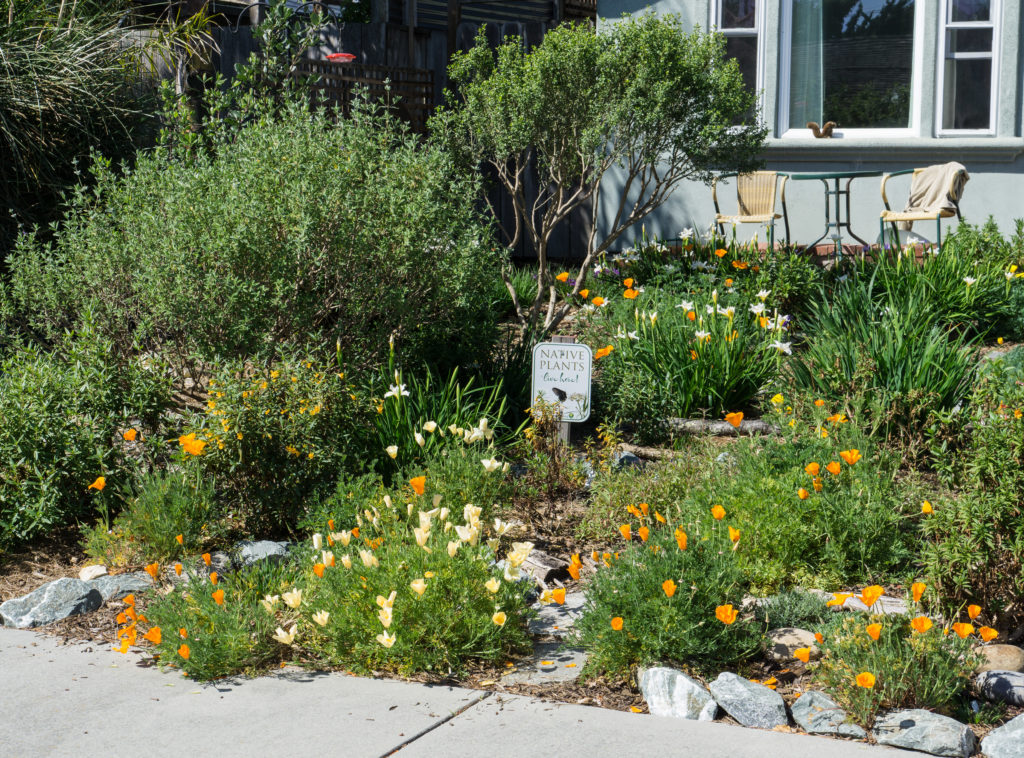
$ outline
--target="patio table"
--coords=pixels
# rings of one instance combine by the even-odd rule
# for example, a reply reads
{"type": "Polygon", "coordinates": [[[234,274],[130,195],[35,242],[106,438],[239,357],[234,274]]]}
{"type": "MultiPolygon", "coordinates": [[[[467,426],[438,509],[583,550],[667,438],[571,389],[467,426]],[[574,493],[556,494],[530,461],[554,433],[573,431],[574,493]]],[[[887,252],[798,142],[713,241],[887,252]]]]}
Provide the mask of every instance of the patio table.
{"type": "Polygon", "coordinates": [[[841,251],[842,230],[845,229],[848,234],[863,245],[870,244],[854,234],[850,226],[850,185],[854,179],[864,177],[880,177],[883,171],[839,171],[790,174],[790,178],[795,181],[808,180],[821,180],[825,189],[825,231],[816,241],[804,247],[805,251],[813,248],[827,236],[835,241],[837,250],[841,251]],[[830,198],[834,206],[835,219],[833,221],[830,209],[830,198]],[[845,218],[843,214],[843,207],[840,201],[841,196],[845,196],[845,218]],[[845,190],[841,188],[840,182],[846,180],[845,190]],[[829,182],[833,182],[830,190],[829,182]]]}

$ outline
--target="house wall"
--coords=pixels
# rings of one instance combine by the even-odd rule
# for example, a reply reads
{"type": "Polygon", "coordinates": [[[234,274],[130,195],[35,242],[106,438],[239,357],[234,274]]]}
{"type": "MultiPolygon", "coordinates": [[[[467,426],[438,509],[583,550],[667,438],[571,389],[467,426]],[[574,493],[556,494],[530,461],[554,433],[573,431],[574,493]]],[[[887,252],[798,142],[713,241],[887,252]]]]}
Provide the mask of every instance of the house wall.
{"type": "MultiPolygon", "coordinates": [[[[997,56],[998,93],[994,136],[935,137],[941,3],[937,0],[924,0],[923,18],[918,21],[915,34],[916,52],[913,116],[916,136],[847,136],[831,139],[815,139],[809,136],[782,137],[778,117],[781,15],[783,0],[759,0],[762,6],[762,112],[770,131],[763,157],[767,168],[791,173],[846,170],[891,171],[953,161],[966,165],[970,176],[961,205],[965,221],[982,224],[991,214],[1004,232],[1011,231],[1017,218],[1024,218],[1024,133],[1022,129],[1021,0],[1003,0],[1000,7],[1001,41],[997,56]]],[[[674,238],[683,227],[706,229],[715,215],[709,187],[693,182],[682,185],[665,205],[645,220],[646,234],[674,238]]],[[[807,244],[824,232],[824,195],[821,181],[789,181],[785,190],[794,240],[807,244]]],[[[708,28],[711,11],[710,0],[662,0],[650,4],[633,0],[598,0],[599,24],[611,23],[624,13],[677,13],[688,27],[708,28]]],[[[877,238],[879,213],[883,207],[879,190],[881,178],[858,178],[852,182],[851,215],[854,233],[871,242],[877,238]]],[[[899,177],[889,182],[887,191],[892,207],[901,210],[909,190],[909,177],[899,177]]],[[[718,194],[725,213],[735,211],[735,195],[727,184],[718,194]]],[[[598,212],[599,235],[610,214],[612,190],[598,212]]],[[[915,225],[915,233],[933,240],[934,224],[915,225]]],[[[757,231],[753,224],[737,228],[739,238],[748,239],[757,231]]],[[[622,186],[620,177],[610,174],[608,190],[622,186]]],[[[952,222],[944,221],[943,234],[952,222]]]]}

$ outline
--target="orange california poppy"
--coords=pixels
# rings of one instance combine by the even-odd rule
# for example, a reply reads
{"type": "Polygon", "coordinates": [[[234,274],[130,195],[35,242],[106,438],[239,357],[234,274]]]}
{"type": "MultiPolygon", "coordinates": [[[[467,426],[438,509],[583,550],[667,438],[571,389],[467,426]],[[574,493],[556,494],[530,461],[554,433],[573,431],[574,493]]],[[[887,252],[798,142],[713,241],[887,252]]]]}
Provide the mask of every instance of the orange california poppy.
{"type": "Polygon", "coordinates": [[[358,539],[360,535],[360,529],[359,527],[355,527],[351,530],[351,534],[352,538],[358,539]]]}
{"type": "Polygon", "coordinates": [[[135,598],[134,594],[127,594],[121,601],[127,606],[135,606],[135,598]]]}
{"type": "Polygon", "coordinates": [[[589,294],[589,289],[581,289],[578,294],[585,300],[588,298],[589,294]]]}
{"type": "Polygon", "coordinates": [[[599,360],[604,358],[611,354],[613,350],[613,346],[609,346],[611,345],[598,349],[594,354],[594,359],[599,360]]]}
{"type": "Polygon", "coordinates": [[[806,664],[810,661],[811,648],[807,647],[799,648],[794,650],[794,657],[806,664]]]}
{"type": "Polygon", "coordinates": [[[921,582],[916,582],[911,585],[911,590],[914,603],[919,603],[926,589],[926,584],[921,582]]]}
{"type": "Polygon", "coordinates": [[[677,588],[677,584],[671,579],[667,579],[661,585],[663,590],[665,594],[668,598],[672,598],[675,593],[677,588]]]}
{"type": "Polygon", "coordinates": [[[726,510],[719,504],[717,504],[711,508],[711,514],[715,520],[721,521],[726,515],[726,510]]]}
{"type": "Polygon", "coordinates": [[[334,521],[332,518],[327,520],[328,529],[332,531],[335,529],[334,525],[334,521]]]}
{"type": "Polygon", "coordinates": [[[130,442],[135,440],[138,433],[136,429],[133,428],[126,431],[122,434],[123,439],[130,442]]]}
{"type": "Polygon", "coordinates": [[[922,502],[921,509],[921,514],[931,514],[933,511],[933,505],[928,501],[926,500],[922,502]]]}
{"type": "Polygon", "coordinates": [[[569,272],[562,272],[555,276],[555,279],[563,283],[567,282],[569,276],[569,272]]]}
{"type": "Polygon", "coordinates": [[[619,528],[620,533],[624,540],[629,541],[631,540],[631,526],[628,524],[622,524],[619,528]]]}
{"type": "Polygon", "coordinates": [[[884,589],[878,585],[873,585],[864,588],[859,597],[860,600],[870,609],[884,593],[884,589]]]}
{"type": "Polygon", "coordinates": [[[639,292],[634,289],[626,289],[623,294],[624,299],[634,299],[638,296],[639,292]]]}
{"type": "Polygon", "coordinates": [[[866,628],[867,633],[873,640],[877,641],[879,637],[882,630],[882,625],[879,623],[869,624],[866,628]]]}
{"type": "Polygon", "coordinates": [[[157,626],[153,626],[142,636],[145,639],[156,645],[160,644],[162,638],[161,635],[161,629],[157,626]]]}
{"type": "Polygon", "coordinates": [[[175,538],[179,545],[183,545],[183,534],[177,534],[175,538]]]}
{"type": "Polygon", "coordinates": [[[597,296],[591,300],[592,304],[596,306],[602,306],[605,302],[604,298],[600,296],[597,296]]]}
{"type": "Polygon", "coordinates": [[[186,644],[182,644],[178,649],[178,653],[180,657],[186,660],[190,659],[190,647],[186,644]]]}
{"type": "Polygon", "coordinates": [[[425,476],[418,476],[409,480],[409,483],[413,490],[418,495],[423,495],[425,490],[425,483],[426,479],[425,476]]]}
{"type": "Polygon", "coordinates": [[[826,603],[827,607],[842,606],[851,597],[853,597],[853,593],[833,593],[833,598],[826,603]]]}
{"type": "Polygon", "coordinates": [[[696,315],[695,311],[691,310],[689,311],[688,311],[686,315],[687,319],[691,321],[695,321],[696,319],[696,315]]]}
{"type": "Polygon", "coordinates": [[[739,428],[744,417],[742,412],[733,412],[725,415],[725,420],[735,428],[739,428]]]}
{"type": "Polygon", "coordinates": [[[813,489],[817,492],[822,492],[823,484],[820,477],[815,477],[812,482],[813,489]]]}
{"type": "Polygon", "coordinates": [[[922,634],[928,631],[933,625],[931,619],[926,616],[918,616],[911,620],[910,625],[914,632],[922,634]]]}
{"type": "Polygon", "coordinates": [[[984,642],[990,642],[998,636],[998,631],[995,629],[987,626],[983,626],[978,629],[979,635],[984,642]]]}
{"type": "Polygon", "coordinates": [[[848,450],[840,451],[839,454],[848,465],[852,466],[856,464],[862,457],[858,449],[850,449],[848,450]]]}
{"type": "Polygon", "coordinates": [[[809,497],[809,493],[805,488],[800,488],[797,493],[800,500],[804,500],[809,497]]]}
{"type": "Polygon", "coordinates": [[[649,515],[650,507],[649,509],[649,504],[645,502],[641,502],[639,505],[639,508],[642,514],[645,516],[649,515]]]}
{"type": "Polygon", "coordinates": [[[174,565],[174,569],[175,573],[177,576],[181,576],[182,571],[183,567],[181,563],[177,561],[174,565]]]}
{"type": "Polygon", "coordinates": [[[715,615],[718,620],[727,625],[730,625],[735,622],[738,616],[738,610],[734,608],[731,604],[724,604],[716,607],[715,615]]]}
{"type": "Polygon", "coordinates": [[[623,286],[628,289],[632,288],[634,283],[634,279],[632,278],[626,278],[623,282],[623,286]]]}
{"type": "Polygon", "coordinates": [[[973,624],[959,622],[952,625],[952,629],[961,639],[965,639],[969,636],[974,633],[975,630],[973,624]]]}
{"type": "Polygon", "coordinates": [[[567,569],[568,572],[573,579],[578,581],[580,576],[580,564],[570,563],[567,569]]]}
{"type": "Polygon", "coordinates": [[[654,517],[659,523],[663,524],[667,523],[667,521],[664,516],[662,516],[659,512],[655,511],[654,516],[654,517]]]}
{"type": "Polygon", "coordinates": [[[715,255],[720,258],[724,257],[729,252],[725,249],[723,248],[719,248],[714,251],[715,255]]]}
{"type": "Polygon", "coordinates": [[[746,270],[748,267],[748,263],[744,261],[733,261],[732,266],[738,270],[746,270]]]}
{"type": "Polygon", "coordinates": [[[823,635],[819,632],[815,632],[814,635],[815,639],[818,644],[822,644],[824,641],[824,639],[823,635]]]}
{"type": "Polygon", "coordinates": [[[675,530],[674,535],[678,546],[680,550],[687,550],[687,535],[685,531],[680,527],[675,530]]]}
{"type": "Polygon", "coordinates": [[[635,506],[637,505],[629,504],[626,509],[630,514],[637,518],[641,518],[641,511],[635,506]]]}
{"type": "Polygon", "coordinates": [[[637,533],[640,538],[643,542],[647,542],[649,535],[649,528],[646,526],[642,526],[638,528],[637,533]]]}
{"type": "Polygon", "coordinates": [[[325,569],[325,565],[322,563],[316,563],[313,568],[314,573],[318,578],[322,578],[324,574],[325,569]]]}
{"type": "Polygon", "coordinates": [[[811,462],[805,466],[805,471],[809,476],[816,477],[820,474],[820,465],[816,462],[811,462]]]}
{"type": "Polygon", "coordinates": [[[102,491],[105,487],[106,481],[104,476],[100,476],[95,479],[93,483],[88,486],[87,489],[94,489],[98,491],[102,491]]]}
{"type": "Polygon", "coordinates": [[[611,628],[615,631],[620,631],[623,626],[623,619],[619,616],[611,618],[611,628]]]}
{"type": "Polygon", "coordinates": [[[155,562],[145,566],[145,570],[150,576],[155,581],[159,573],[159,564],[155,562]]]}
{"type": "Polygon", "coordinates": [[[204,440],[197,439],[195,433],[191,433],[187,435],[179,437],[178,441],[185,453],[194,456],[200,456],[208,443],[204,440]]]}
{"type": "Polygon", "coordinates": [[[861,687],[870,689],[870,688],[874,687],[876,680],[875,676],[869,672],[862,672],[856,676],[856,684],[861,687]]]}
{"type": "Polygon", "coordinates": [[[206,566],[210,567],[212,559],[210,553],[204,553],[201,557],[206,566]]]}
{"type": "Polygon", "coordinates": [[[217,572],[211,572],[209,576],[212,585],[217,585],[219,580],[217,572]]]}
{"type": "Polygon", "coordinates": [[[816,399],[813,404],[817,407],[821,407],[823,406],[825,401],[822,399],[816,399]]]}
{"type": "Polygon", "coordinates": [[[565,601],[566,594],[566,590],[563,586],[552,591],[552,597],[554,601],[560,605],[564,605],[565,601]]]}
{"type": "Polygon", "coordinates": [[[981,611],[981,607],[975,604],[967,606],[967,611],[969,619],[973,621],[976,618],[980,615],[981,611]]]}
{"type": "Polygon", "coordinates": [[[183,627],[179,629],[179,635],[182,639],[186,639],[188,638],[188,634],[186,628],[183,627]]]}
{"type": "Polygon", "coordinates": [[[841,464],[837,461],[832,461],[826,465],[826,469],[831,475],[836,476],[840,473],[841,469],[841,464]]]}
{"type": "Polygon", "coordinates": [[[734,543],[738,542],[740,538],[740,530],[736,529],[730,525],[728,528],[730,540],[734,543]]]}
{"type": "Polygon", "coordinates": [[[219,605],[223,605],[224,601],[225,593],[223,589],[218,589],[210,595],[215,601],[219,605]]]}

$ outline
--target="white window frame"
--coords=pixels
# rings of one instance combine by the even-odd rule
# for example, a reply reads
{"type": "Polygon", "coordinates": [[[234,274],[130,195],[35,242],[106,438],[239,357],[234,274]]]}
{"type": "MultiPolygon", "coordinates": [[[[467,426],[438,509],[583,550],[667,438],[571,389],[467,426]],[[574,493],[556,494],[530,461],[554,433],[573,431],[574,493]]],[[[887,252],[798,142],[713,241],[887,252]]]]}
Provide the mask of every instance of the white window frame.
{"type": "Polygon", "coordinates": [[[938,52],[935,123],[937,136],[996,136],[996,127],[999,73],[1000,37],[1002,3],[998,0],[990,0],[990,17],[988,21],[955,22],[951,20],[952,6],[951,0],[941,0],[942,14],[940,20],[938,52]],[[945,100],[945,77],[948,30],[992,29],[992,48],[990,53],[974,52],[952,53],[955,60],[980,59],[989,59],[991,63],[991,81],[989,127],[985,129],[943,129],[943,123],[945,100]]]}
{"type": "MultiPolygon", "coordinates": [[[[832,138],[859,139],[910,138],[920,136],[921,125],[922,77],[925,58],[924,51],[925,25],[929,0],[914,0],[914,49],[912,62],[910,108],[910,126],[906,128],[835,128],[832,138]]],[[[813,133],[804,126],[790,127],[789,120],[793,0],[782,0],[780,32],[777,134],[783,139],[815,139],[813,133]]]]}
{"type": "Polygon", "coordinates": [[[722,27],[722,20],[723,0],[713,0],[710,4],[710,14],[709,27],[727,37],[754,37],[757,42],[755,85],[756,107],[764,118],[765,114],[765,84],[764,80],[765,40],[764,27],[765,21],[764,4],[773,0],[755,0],[755,16],[754,27],[748,28],[722,27]]]}

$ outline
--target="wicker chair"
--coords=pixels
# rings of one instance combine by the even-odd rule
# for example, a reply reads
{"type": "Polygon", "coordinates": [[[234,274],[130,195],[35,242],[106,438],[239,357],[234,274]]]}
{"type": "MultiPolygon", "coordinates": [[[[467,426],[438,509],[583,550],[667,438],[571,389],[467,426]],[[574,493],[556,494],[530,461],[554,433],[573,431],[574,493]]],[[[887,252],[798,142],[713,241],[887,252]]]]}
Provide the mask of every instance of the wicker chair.
{"type": "Polygon", "coordinates": [[[941,248],[941,219],[956,216],[958,221],[962,221],[959,205],[967,178],[967,171],[960,169],[952,177],[946,194],[954,209],[943,209],[937,212],[908,211],[892,211],[886,193],[886,184],[890,178],[908,174],[912,175],[911,191],[915,190],[915,183],[924,168],[913,168],[884,174],[881,181],[881,195],[885,208],[880,215],[880,243],[885,245],[885,224],[890,223],[893,238],[898,244],[899,236],[898,223],[935,220],[937,232],[936,244],[941,248]]]}
{"type": "Polygon", "coordinates": [[[785,199],[785,186],[789,174],[772,171],[757,171],[745,174],[724,174],[714,178],[712,184],[712,195],[716,212],[715,221],[720,233],[724,236],[724,224],[741,223],[769,224],[769,247],[774,247],[775,220],[780,218],[784,220],[786,243],[789,244],[790,238],[788,215],[785,199]],[[738,213],[733,215],[721,214],[717,195],[717,186],[718,180],[736,176],[736,186],[738,213]],[[777,198],[781,203],[783,214],[777,213],[777,198]]]}

